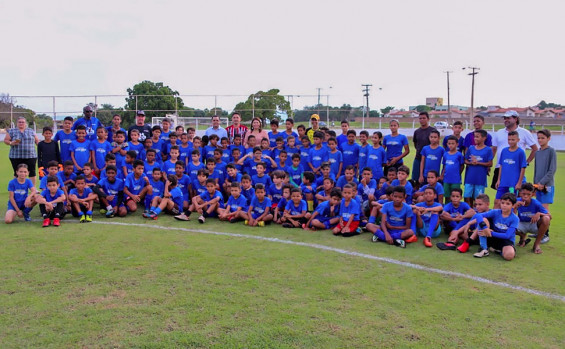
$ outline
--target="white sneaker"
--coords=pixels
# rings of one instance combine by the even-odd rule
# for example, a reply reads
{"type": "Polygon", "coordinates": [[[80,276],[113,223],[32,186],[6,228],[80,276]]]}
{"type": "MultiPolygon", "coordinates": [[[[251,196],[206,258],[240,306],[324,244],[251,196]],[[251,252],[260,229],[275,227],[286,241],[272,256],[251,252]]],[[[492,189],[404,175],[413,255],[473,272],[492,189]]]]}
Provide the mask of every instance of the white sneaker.
{"type": "Polygon", "coordinates": [[[478,252],[472,255],[477,258],[481,258],[489,256],[489,252],[488,249],[483,249],[478,252]]]}

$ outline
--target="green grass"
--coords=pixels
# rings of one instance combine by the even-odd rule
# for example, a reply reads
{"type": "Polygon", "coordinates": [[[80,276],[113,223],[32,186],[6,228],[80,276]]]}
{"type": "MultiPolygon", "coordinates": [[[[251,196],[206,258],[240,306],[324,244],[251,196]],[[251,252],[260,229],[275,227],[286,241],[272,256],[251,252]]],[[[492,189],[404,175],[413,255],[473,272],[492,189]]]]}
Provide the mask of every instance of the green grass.
{"type": "MultiPolygon", "coordinates": [[[[311,232],[273,227],[251,229],[239,224],[228,224],[209,219],[206,224],[176,222],[169,217],[160,217],[158,221],[145,221],[139,214],[110,220],[96,216],[94,221],[148,224],[144,227],[74,223],[72,218],[65,219],[60,228],[41,229],[39,222],[2,225],[2,251],[0,255],[0,340],[3,348],[36,347],[246,347],[266,348],[341,347],[537,347],[562,348],[565,338],[561,323],[565,317],[565,306],[563,302],[455,277],[448,277],[381,262],[305,247],[239,237],[222,236],[175,230],[181,228],[238,233],[315,243],[473,275],[548,292],[564,295],[565,246],[561,237],[565,221],[558,213],[565,207],[558,201],[553,207],[552,242],[542,246],[544,253],[536,256],[527,249],[520,249],[514,262],[505,262],[495,255],[478,261],[471,256],[425,248],[420,242],[404,250],[383,244],[371,244],[369,234],[349,239],[332,237],[330,232],[311,232]],[[165,226],[171,229],[158,229],[151,225],[165,226]]],[[[0,169],[0,200],[7,201],[6,186],[11,171],[7,165],[0,169]]],[[[557,183],[565,177],[564,154],[558,154],[559,164],[557,183]]],[[[0,156],[7,160],[7,147],[1,147],[0,156]]],[[[38,211],[34,210],[33,217],[39,219],[38,211]]]]}

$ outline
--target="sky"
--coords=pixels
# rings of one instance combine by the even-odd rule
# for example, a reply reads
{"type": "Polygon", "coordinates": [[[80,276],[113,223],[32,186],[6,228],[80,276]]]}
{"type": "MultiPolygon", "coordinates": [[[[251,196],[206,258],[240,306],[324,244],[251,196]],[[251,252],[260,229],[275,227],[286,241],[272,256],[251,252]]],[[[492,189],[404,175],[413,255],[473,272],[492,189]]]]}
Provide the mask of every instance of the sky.
{"type": "MultiPolygon", "coordinates": [[[[522,2],[502,0],[490,1],[431,0],[379,1],[294,1],[275,2],[250,0],[230,1],[76,1],[5,1],[0,1],[0,12],[4,14],[0,27],[4,40],[3,51],[0,55],[0,92],[16,96],[58,96],[125,95],[127,89],[144,80],[162,82],[184,95],[218,95],[218,97],[184,97],[185,105],[211,108],[215,104],[228,110],[254,91],[278,88],[284,95],[297,95],[291,100],[295,108],[317,104],[317,88],[321,88],[322,103],[363,105],[362,84],[371,84],[370,105],[371,109],[391,106],[402,108],[425,103],[425,97],[442,97],[447,104],[446,71],[451,71],[451,105],[470,105],[471,78],[462,67],[479,67],[475,89],[475,105],[529,106],[542,100],[565,104],[565,47],[562,43],[564,2],[544,0],[522,2]]],[[[56,98],[56,109],[61,112],[79,111],[92,97],[56,98]]],[[[52,98],[17,98],[17,103],[45,113],[53,109],[52,98]]],[[[124,97],[99,97],[96,102],[124,106],[124,97]]]]}

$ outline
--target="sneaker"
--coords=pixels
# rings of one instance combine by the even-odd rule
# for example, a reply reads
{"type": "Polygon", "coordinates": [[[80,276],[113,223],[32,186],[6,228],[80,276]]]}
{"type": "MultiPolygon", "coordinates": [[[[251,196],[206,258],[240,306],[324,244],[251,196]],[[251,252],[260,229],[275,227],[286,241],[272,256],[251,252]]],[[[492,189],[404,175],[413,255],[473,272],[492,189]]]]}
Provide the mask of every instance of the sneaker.
{"type": "Polygon", "coordinates": [[[294,226],[290,223],[286,222],[282,224],[282,227],[285,228],[294,228],[294,226]]]}
{"type": "Polygon", "coordinates": [[[24,219],[27,222],[31,221],[31,218],[29,213],[25,213],[25,212],[23,213],[24,219]]]}
{"type": "Polygon", "coordinates": [[[86,222],[86,215],[83,214],[80,218],[79,221],[79,223],[83,223],[86,222]]]}
{"type": "Polygon", "coordinates": [[[45,218],[43,221],[43,225],[42,226],[43,228],[48,227],[49,227],[50,223],[51,223],[49,218],[45,218]]]}
{"type": "Polygon", "coordinates": [[[150,212],[147,216],[147,218],[154,219],[152,220],[156,220],[158,219],[158,215],[156,213],[152,212],[150,212]]]}
{"type": "Polygon", "coordinates": [[[436,244],[437,248],[438,248],[441,250],[455,250],[456,248],[455,244],[448,242],[443,243],[441,242],[436,244]]]}
{"type": "Polygon", "coordinates": [[[540,243],[543,244],[544,244],[550,241],[550,239],[549,235],[545,234],[543,238],[541,239],[540,243]]]}
{"type": "Polygon", "coordinates": [[[112,209],[110,210],[108,210],[105,215],[106,215],[107,218],[113,218],[115,214],[114,210],[112,209]]]}
{"type": "Polygon", "coordinates": [[[53,226],[58,227],[60,226],[60,219],[58,218],[54,218],[53,221],[53,226]]]}
{"type": "Polygon", "coordinates": [[[181,214],[173,217],[177,220],[182,221],[189,221],[190,219],[186,214],[183,213],[181,214]]]}
{"type": "Polygon", "coordinates": [[[429,247],[427,248],[431,248],[433,245],[431,241],[431,238],[429,237],[425,237],[423,242],[424,246],[429,247]]]}
{"type": "Polygon", "coordinates": [[[418,241],[418,238],[415,234],[413,235],[409,238],[404,241],[407,243],[413,243],[418,241]]]}
{"type": "Polygon", "coordinates": [[[263,227],[265,226],[265,222],[263,221],[259,221],[258,224],[258,226],[263,227]]]}
{"type": "Polygon", "coordinates": [[[92,222],[92,215],[86,215],[86,222],[92,222]]]}
{"type": "Polygon", "coordinates": [[[151,218],[151,214],[154,212],[151,211],[147,211],[145,212],[141,215],[145,218],[151,218]]]}
{"type": "Polygon", "coordinates": [[[202,214],[198,219],[199,223],[203,224],[204,222],[205,224],[205,218],[202,214]]]}
{"type": "Polygon", "coordinates": [[[378,237],[375,233],[372,237],[372,242],[378,242],[379,240],[378,241],[378,237]]]}
{"type": "Polygon", "coordinates": [[[489,256],[489,252],[488,249],[482,249],[476,253],[472,255],[477,258],[481,258],[489,256]]]}
{"type": "Polygon", "coordinates": [[[401,248],[405,248],[406,246],[406,244],[404,240],[400,239],[396,239],[394,242],[395,245],[401,248]]]}
{"type": "Polygon", "coordinates": [[[461,253],[466,253],[468,251],[469,247],[469,243],[466,241],[465,241],[456,249],[461,253]]]}

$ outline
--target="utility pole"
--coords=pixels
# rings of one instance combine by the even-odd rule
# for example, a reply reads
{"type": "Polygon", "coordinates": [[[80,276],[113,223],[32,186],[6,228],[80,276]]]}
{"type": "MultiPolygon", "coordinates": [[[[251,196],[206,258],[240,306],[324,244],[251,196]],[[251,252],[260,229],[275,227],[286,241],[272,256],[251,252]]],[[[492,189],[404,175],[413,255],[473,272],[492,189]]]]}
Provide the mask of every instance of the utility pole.
{"type": "Polygon", "coordinates": [[[322,88],[317,88],[317,112],[318,116],[320,112],[320,95],[322,88]]]}
{"type": "Polygon", "coordinates": [[[471,102],[470,123],[470,127],[472,127],[474,114],[474,91],[475,79],[475,75],[477,75],[480,68],[476,67],[469,67],[465,68],[464,66],[463,70],[468,69],[469,69],[473,72],[467,74],[472,76],[472,83],[471,102]]]}
{"type": "Polygon", "coordinates": [[[372,85],[373,84],[362,84],[362,88],[363,86],[364,90],[361,90],[364,92],[364,96],[366,100],[366,110],[363,112],[362,125],[363,130],[365,127],[365,111],[367,115],[368,118],[369,116],[369,90],[372,85]]]}
{"type": "Polygon", "coordinates": [[[452,74],[452,71],[446,71],[443,73],[446,73],[447,77],[447,90],[448,108],[448,113],[449,123],[451,124],[453,123],[452,118],[451,108],[450,99],[450,81],[449,77],[451,72],[452,74]]]}

